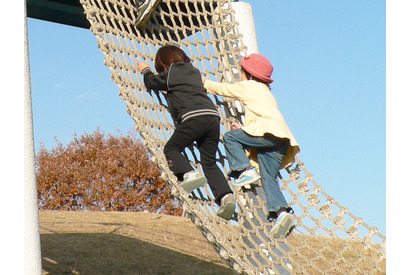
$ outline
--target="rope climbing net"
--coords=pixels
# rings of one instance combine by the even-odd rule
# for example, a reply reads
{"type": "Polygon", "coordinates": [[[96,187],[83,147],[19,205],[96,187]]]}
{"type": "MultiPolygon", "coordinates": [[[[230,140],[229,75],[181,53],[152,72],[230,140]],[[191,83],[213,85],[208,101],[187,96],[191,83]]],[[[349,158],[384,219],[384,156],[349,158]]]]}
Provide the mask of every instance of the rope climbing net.
{"type": "MultiPolygon", "coordinates": [[[[212,80],[232,82],[239,78],[239,60],[246,52],[230,0],[175,0],[155,1],[155,9],[146,23],[139,27],[138,0],[80,0],[98,42],[98,46],[104,55],[105,65],[111,69],[111,79],[119,86],[119,96],[125,101],[128,113],[135,121],[134,127],[144,141],[161,172],[161,177],[167,181],[173,195],[178,199],[193,222],[226,263],[239,273],[254,274],[291,274],[296,273],[319,274],[384,274],[386,265],[385,238],[375,227],[369,227],[362,219],[355,216],[346,208],[337,203],[335,199],[324,192],[321,185],[316,184],[312,174],[307,171],[303,162],[298,159],[294,166],[281,171],[280,177],[284,194],[290,205],[294,210],[297,221],[296,227],[288,237],[282,240],[272,239],[268,233],[272,226],[266,219],[265,196],[260,186],[234,191],[238,203],[236,220],[227,221],[216,216],[217,209],[211,191],[205,186],[189,194],[176,185],[176,178],[169,169],[162,149],[174,130],[173,121],[169,114],[164,96],[158,91],[146,90],[136,62],[143,61],[153,66],[153,60],[158,49],[165,44],[176,44],[189,55],[194,65],[205,76],[212,80]]],[[[217,96],[210,96],[221,116],[221,137],[228,129],[231,121],[242,117],[241,107],[236,102],[217,96]]],[[[192,145],[184,152],[195,168],[200,169],[197,146],[192,145]]],[[[218,166],[227,174],[224,149],[221,145],[217,155],[218,166]]]]}

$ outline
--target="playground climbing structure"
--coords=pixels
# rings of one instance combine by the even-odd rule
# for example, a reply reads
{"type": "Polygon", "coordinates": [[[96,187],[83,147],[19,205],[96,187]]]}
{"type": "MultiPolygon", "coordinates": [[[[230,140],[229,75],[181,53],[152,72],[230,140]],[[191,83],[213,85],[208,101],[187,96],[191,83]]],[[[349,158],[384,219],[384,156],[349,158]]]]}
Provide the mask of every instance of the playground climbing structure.
{"type": "MultiPolygon", "coordinates": [[[[292,274],[296,273],[315,274],[385,274],[386,255],[385,250],[385,238],[375,227],[371,227],[325,192],[299,158],[293,166],[280,171],[282,189],[290,205],[294,209],[297,221],[296,227],[288,237],[282,240],[272,239],[268,233],[272,226],[267,222],[263,189],[259,186],[235,191],[237,202],[236,220],[227,221],[216,216],[217,207],[207,186],[188,194],[176,184],[176,179],[168,167],[162,149],[174,130],[173,122],[169,114],[164,96],[158,91],[146,90],[136,62],[141,61],[153,65],[153,60],[158,48],[166,44],[173,44],[182,48],[205,77],[218,81],[234,82],[239,79],[239,59],[247,54],[239,31],[231,1],[225,0],[174,0],[156,1],[151,16],[140,25],[137,0],[80,0],[104,58],[105,65],[111,70],[111,79],[119,87],[119,96],[126,102],[126,110],[135,122],[134,126],[152,155],[153,160],[161,171],[161,177],[168,182],[172,193],[180,202],[192,221],[229,266],[239,273],[250,274],[292,274]]],[[[221,138],[233,119],[242,119],[241,104],[218,96],[210,96],[221,116],[221,138]]],[[[196,169],[200,169],[198,149],[193,145],[184,152],[196,169]]],[[[221,145],[217,155],[218,165],[227,173],[224,149],[221,145]]]]}

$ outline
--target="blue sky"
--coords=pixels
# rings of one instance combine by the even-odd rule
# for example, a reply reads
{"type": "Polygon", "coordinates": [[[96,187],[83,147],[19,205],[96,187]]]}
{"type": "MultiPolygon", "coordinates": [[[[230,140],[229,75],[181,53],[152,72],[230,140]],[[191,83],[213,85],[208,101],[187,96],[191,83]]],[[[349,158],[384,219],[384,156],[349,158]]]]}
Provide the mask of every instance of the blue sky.
{"type": "MultiPolygon", "coordinates": [[[[300,157],[309,172],[313,173],[315,181],[322,186],[323,190],[371,226],[377,226],[382,234],[386,234],[386,32],[385,1],[373,0],[355,1],[351,0],[339,1],[318,0],[314,1],[258,1],[248,1],[252,4],[260,53],[268,57],[274,66],[272,90],[278,102],[279,107],[301,148],[300,157]]],[[[99,127],[107,133],[116,133],[116,127],[124,134],[133,129],[133,121],[126,112],[126,105],[118,96],[118,88],[110,79],[110,72],[103,62],[103,56],[92,33],[88,30],[37,20],[29,19],[28,23],[35,146],[38,151],[42,140],[48,150],[56,145],[55,136],[64,144],[72,140],[74,134],[91,133],[99,127]]]]}

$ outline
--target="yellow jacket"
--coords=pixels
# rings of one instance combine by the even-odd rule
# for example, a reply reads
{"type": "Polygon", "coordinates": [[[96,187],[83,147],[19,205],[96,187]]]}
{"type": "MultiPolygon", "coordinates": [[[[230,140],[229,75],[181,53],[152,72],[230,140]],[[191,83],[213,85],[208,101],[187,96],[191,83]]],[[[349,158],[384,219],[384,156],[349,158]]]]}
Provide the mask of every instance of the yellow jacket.
{"type": "Polygon", "coordinates": [[[224,83],[218,83],[210,80],[206,80],[204,85],[208,93],[237,99],[241,100],[245,107],[245,120],[243,130],[250,135],[255,136],[262,136],[266,133],[269,133],[277,137],[290,139],[290,146],[286,154],[282,160],[281,169],[293,165],[296,155],[301,151],[296,140],[291,132],[278,108],[276,100],[267,85],[251,80],[240,81],[232,84],[224,83]]]}

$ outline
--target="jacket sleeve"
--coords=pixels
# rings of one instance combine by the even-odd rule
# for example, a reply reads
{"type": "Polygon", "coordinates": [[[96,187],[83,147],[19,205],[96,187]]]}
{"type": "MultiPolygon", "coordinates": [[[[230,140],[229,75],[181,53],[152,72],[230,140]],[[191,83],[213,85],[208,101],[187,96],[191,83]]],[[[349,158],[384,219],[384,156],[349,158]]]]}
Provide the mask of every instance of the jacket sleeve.
{"type": "Polygon", "coordinates": [[[168,76],[168,72],[163,72],[156,75],[152,72],[150,68],[147,68],[142,72],[145,86],[149,89],[158,90],[168,90],[167,83],[168,76]]]}
{"type": "Polygon", "coordinates": [[[206,80],[203,86],[207,89],[207,93],[214,95],[218,95],[228,97],[242,99],[245,93],[245,86],[243,82],[237,82],[232,84],[224,83],[220,83],[208,80],[206,80]]]}

